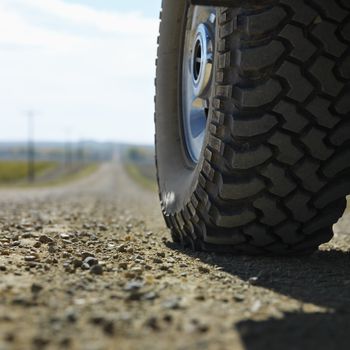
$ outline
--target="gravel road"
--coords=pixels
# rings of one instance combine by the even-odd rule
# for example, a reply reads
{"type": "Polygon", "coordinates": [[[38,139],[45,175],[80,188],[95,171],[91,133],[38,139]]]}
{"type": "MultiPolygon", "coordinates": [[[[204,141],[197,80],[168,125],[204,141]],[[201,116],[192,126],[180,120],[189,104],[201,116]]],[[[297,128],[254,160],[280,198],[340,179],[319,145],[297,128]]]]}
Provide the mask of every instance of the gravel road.
{"type": "Polygon", "coordinates": [[[350,349],[350,234],[350,212],[343,217],[335,229],[336,233],[334,240],[312,256],[299,258],[264,258],[196,253],[180,250],[171,243],[160,214],[156,195],[140,188],[128,179],[120,166],[116,163],[103,165],[96,173],[74,184],[48,189],[24,190],[1,190],[0,195],[0,349],[80,349],[84,350],[115,349],[350,349]]]}

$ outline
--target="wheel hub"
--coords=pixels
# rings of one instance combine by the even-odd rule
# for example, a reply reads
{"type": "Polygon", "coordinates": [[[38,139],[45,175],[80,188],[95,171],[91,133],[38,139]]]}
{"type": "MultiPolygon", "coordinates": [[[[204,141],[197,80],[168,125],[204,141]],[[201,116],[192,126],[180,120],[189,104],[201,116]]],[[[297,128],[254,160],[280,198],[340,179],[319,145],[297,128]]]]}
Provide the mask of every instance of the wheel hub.
{"type": "Polygon", "coordinates": [[[213,55],[212,48],[212,41],[210,33],[206,25],[204,24],[200,24],[197,30],[196,37],[192,51],[192,73],[194,88],[195,95],[200,96],[207,87],[210,80],[212,69],[212,59],[213,55]]]}
{"type": "Polygon", "coordinates": [[[213,65],[213,54],[215,26],[215,17],[216,13],[213,7],[195,6],[190,8],[188,20],[184,46],[183,66],[182,77],[182,103],[183,125],[184,138],[189,159],[195,163],[198,162],[203,145],[206,129],[209,105],[209,101],[211,94],[211,85],[213,65]]]}
{"type": "Polygon", "coordinates": [[[202,43],[199,37],[197,40],[195,44],[195,47],[193,51],[194,52],[193,63],[193,74],[194,82],[197,83],[199,79],[199,76],[201,72],[202,68],[202,43]]]}

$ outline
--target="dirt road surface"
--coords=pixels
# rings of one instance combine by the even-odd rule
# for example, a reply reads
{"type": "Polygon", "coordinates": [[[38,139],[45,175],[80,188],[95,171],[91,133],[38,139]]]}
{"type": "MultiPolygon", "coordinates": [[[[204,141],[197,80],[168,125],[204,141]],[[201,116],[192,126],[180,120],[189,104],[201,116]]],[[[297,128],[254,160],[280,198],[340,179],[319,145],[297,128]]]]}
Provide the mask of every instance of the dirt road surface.
{"type": "Polygon", "coordinates": [[[169,241],[169,236],[162,220],[156,195],[140,188],[129,179],[118,164],[105,164],[96,173],[74,184],[48,189],[0,191],[0,349],[80,349],[84,350],[115,349],[339,349],[350,349],[350,234],[350,215],[346,213],[335,229],[336,235],[332,242],[310,257],[292,258],[265,258],[197,253],[180,250],[169,241]]]}

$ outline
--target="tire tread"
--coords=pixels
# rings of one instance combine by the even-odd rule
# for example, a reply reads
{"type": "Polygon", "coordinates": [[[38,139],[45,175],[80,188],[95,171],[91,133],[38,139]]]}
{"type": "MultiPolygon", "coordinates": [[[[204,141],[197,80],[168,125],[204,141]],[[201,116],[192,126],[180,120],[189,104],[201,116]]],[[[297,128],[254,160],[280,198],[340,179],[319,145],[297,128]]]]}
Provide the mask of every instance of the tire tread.
{"type": "Polygon", "coordinates": [[[175,240],[194,249],[237,252],[252,254],[300,254],[312,252],[332,237],[332,226],[342,214],[346,204],[345,197],[350,191],[350,150],[349,103],[350,7],[345,0],[301,0],[259,1],[247,1],[244,6],[229,8],[218,8],[218,24],[215,91],[209,129],[210,137],[205,149],[201,175],[193,195],[181,213],[169,213],[163,204],[163,214],[175,240]]]}

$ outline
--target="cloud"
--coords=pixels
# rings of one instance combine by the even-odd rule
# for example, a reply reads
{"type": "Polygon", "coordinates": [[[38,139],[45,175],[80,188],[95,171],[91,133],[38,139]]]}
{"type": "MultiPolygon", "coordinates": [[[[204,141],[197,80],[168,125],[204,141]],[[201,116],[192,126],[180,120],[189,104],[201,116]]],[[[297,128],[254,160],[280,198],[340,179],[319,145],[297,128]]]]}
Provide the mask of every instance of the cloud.
{"type": "Polygon", "coordinates": [[[28,22],[25,18],[25,14],[22,14],[14,9],[8,8],[4,3],[0,3],[0,43],[2,46],[7,45],[14,45],[25,48],[46,48],[68,50],[78,47],[87,43],[86,39],[72,35],[67,34],[38,27],[28,22]]]}
{"type": "Polygon", "coordinates": [[[39,10],[46,14],[61,18],[62,20],[69,21],[75,24],[91,26],[103,32],[125,34],[143,34],[153,32],[158,28],[158,21],[155,19],[151,19],[142,17],[141,13],[136,12],[126,13],[110,12],[94,9],[88,6],[77,4],[69,4],[61,0],[4,0],[16,5],[39,10]]]}
{"type": "Polygon", "coordinates": [[[12,125],[23,123],[22,111],[31,108],[38,110],[44,116],[39,118],[37,136],[42,139],[59,139],[64,129],[68,126],[84,137],[130,141],[153,142],[153,91],[154,61],[156,54],[156,40],[158,29],[158,20],[147,18],[136,12],[125,13],[100,11],[85,5],[68,4],[60,0],[0,0],[0,120],[6,119],[0,130],[0,139],[19,139],[25,136],[22,129],[12,125]]]}
{"type": "Polygon", "coordinates": [[[139,43],[149,42],[154,39],[154,35],[158,29],[158,21],[154,19],[145,18],[138,12],[128,13],[108,12],[94,9],[88,6],[76,4],[68,4],[60,0],[32,0],[29,2],[26,0],[4,0],[0,5],[0,44],[14,44],[23,45],[31,47],[45,47],[53,49],[71,49],[83,46],[92,41],[88,34],[90,29],[95,29],[95,33],[115,35],[122,35],[124,39],[132,36],[138,39],[139,43]],[[61,21],[60,25],[54,30],[38,25],[45,18],[50,17],[54,18],[56,23],[61,21]],[[78,29],[79,34],[72,30],[68,35],[66,27],[68,23],[78,29]],[[86,32],[84,35],[84,28],[86,32]]]}

